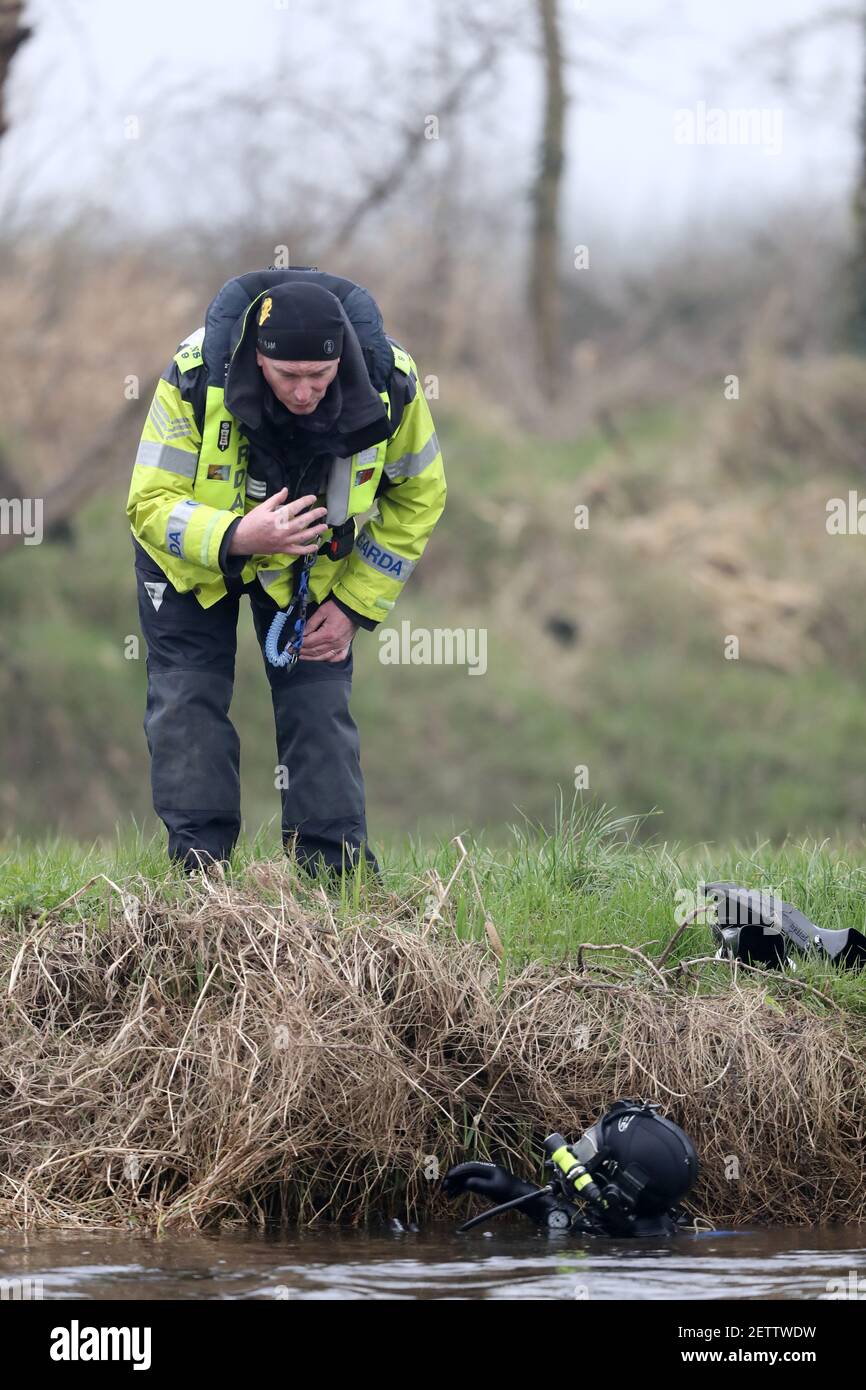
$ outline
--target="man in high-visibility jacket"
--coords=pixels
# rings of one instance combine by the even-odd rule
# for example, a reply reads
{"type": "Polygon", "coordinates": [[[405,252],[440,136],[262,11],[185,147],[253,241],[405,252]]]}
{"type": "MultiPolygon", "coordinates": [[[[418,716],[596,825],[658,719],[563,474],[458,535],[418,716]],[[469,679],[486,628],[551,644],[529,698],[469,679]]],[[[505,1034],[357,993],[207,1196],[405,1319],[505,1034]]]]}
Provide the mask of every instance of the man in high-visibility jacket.
{"type": "Polygon", "coordinates": [[[183,342],[157,387],[141,437],[127,504],[133,537],[141,623],[148,647],[148,695],[144,725],[150,752],[154,808],[168,829],[170,855],[190,870],[206,862],[227,860],[240,832],[239,738],[230,720],[240,596],[248,595],[262,648],[275,613],[286,609],[298,591],[303,556],[317,554],[309,573],[309,614],[297,664],[281,668],[266,662],[275,718],[284,845],[309,872],[343,868],[363,854],[375,872],[378,866],[369,847],[357,728],[349,712],[353,639],[359,627],[372,631],[393,607],[445,505],[443,459],[413,358],[384,333],[378,308],[367,291],[340,277],[300,267],[251,273],[227,282],[209,307],[204,328],[183,342]],[[354,518],[371,513],[356,537],[354,518]]]}

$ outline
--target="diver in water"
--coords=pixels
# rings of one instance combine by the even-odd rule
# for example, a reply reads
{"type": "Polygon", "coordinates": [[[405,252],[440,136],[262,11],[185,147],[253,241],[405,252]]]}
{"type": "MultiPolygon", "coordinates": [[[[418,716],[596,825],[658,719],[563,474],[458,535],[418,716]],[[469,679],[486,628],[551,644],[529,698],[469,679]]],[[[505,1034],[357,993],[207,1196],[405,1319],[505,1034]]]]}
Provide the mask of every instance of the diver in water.
{"type": "Polygon", "coordinates": [[[677,1205],[692,1187],[699,1171],[695,1147],[682,1129],[659,1113],[655,1104],[621,1099],[584,1133],[574,1146],[556,1132],[545,1140],[546,1165],[551,1171],[551,1181],[543,1188],[526,1181],[491,1162],[466,1162],[450,1168],[443,1181],[444,1190],[450,1197],[475,1192],[496,1205],[460,1226],[461,1233],[507,1209],[521,1210],[540,1226],[550,1230],[619,1237],[655,1238],[673,1236],[686,1222],[677,1205]]]}

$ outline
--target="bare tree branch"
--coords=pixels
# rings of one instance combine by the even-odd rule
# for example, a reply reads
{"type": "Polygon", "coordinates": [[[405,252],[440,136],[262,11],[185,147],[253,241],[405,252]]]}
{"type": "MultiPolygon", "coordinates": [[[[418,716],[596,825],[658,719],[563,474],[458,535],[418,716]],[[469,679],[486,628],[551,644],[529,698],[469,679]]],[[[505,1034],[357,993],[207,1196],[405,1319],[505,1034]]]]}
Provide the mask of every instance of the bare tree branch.
{"type": "Polygon", "coordinates": [[[18,49],[30,37],[32,30],[23,24],[23,0],[0,0],[0,140],[7,130],[5,92],[11,63],[18,49]]]}
{"type": "MultiPolygon", "coordinates": [[[[424,121],[420,113],[404,125],[398,154],[388,167],[373,180],[357,203],[347,212],[335,232],[328,248],[328,255],[333,256],[344,251],[363,220],[371,211],[387,202],[404,182],[414,167],[414,157],[426,141],[424,121]]],[[[438,118],[454,114],[465,105],[476,82],[489,75],[501,48],[502,32],[494,36],[486,35],[483,45],[473,62],[456,77],[443,97],[434,102],[438,118]]]]}

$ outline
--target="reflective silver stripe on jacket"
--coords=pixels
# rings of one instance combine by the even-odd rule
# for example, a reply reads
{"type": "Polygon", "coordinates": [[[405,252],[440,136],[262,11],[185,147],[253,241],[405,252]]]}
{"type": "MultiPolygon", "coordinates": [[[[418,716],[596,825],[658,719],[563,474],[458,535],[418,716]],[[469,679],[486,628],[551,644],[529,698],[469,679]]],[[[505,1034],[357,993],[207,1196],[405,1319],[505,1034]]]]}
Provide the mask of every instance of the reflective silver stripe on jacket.
{"type": "Polygon", "coordinates": [[[433,460],[439,452],[439,445],[435,430],[430,438],[420,451],[414,454],[410,453],[404,454],[401,458],[385,464],[384,470],[389,478],[415,476],[421,473],[433,460]]]}
{"type": "Polygon", "coordinates": [[[248,475],[246,479],[246,495],[258,501],[266,499],[267,491],[267,484],[265,480],[259,480],[252,478],[248,475]]]}
{"type": "Polygon", "coordinates": [[[193,428],[191,420],[184,415],[171,417],[163,404],[154,396],[150,409],[148,418],[157,433],[161,435],[163,439],[170,440],[188,436],[192,434],[193,428]]]}
{"type": "Polygon", "coordinates": [[[374,539],[365,525],[356,541],[355,550],[364,562],[380,573],[403,582],[409,577],[415,567],[416,562],[392,551],[374,539]]]}
{"type": "Polygon", "coordinates": [[[332,462],[327,485],[326,500],[327,506],[326,523],[331,526],[337,525],[347,520],[353,463],[351,457],[335,457],[332,462]]]}
{"type": "Polygon", "coordinates": [[[197,454],[168,444],[163,444],[153,441],[142,441],[139,446],[135,461],[136,466],[155,467],[191,479],[195,477],[197,462],[197,454]]]}
{"type": "Polygon", "coordinates": [[[185,535],[192,512],[199,504],[189,499],[185,499],[174,507],[168,518],[166,533],[166,551],[180,559],[185,559],[184,547],[185,535]]]}
{"type": "Polygon", "coordinates": [[[289,568],[287,567],[277,570],[259,570],[257,576],[259,581],[266,590],[271,586],[275,584],[286,576],[289,572],[289,568]]]}

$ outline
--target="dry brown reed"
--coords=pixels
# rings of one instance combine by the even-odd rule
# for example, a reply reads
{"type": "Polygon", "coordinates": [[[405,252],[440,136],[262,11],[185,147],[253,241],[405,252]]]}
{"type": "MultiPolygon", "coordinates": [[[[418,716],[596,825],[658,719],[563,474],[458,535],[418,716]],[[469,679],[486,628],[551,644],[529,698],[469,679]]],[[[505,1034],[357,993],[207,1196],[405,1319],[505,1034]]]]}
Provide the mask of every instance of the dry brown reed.
{"type": "Polygon", "coordinates": [[[459,941],[447,919],[447,904],[425,920],[416,904],[379,892],[370,909],[345,916],[300,888],[290,866],[262,864],[233,886],[212,877],[191,885],[179,903],[143,882],[133,892],[108,883],[104,910],[87,894],[2,937],[0,1223],[8,1227],[136,1225],[150,1229],[248,1221],[454,1216],[436,1181],[450,1163],[475,1156],[496,1158],[530,1174],[544,1133],[555,1128],[573,1134],[618,1096],[652,1097],[694,1137],[703,1166],[691,1211],[714,1224],[863,1220],[866,1046],[841,1013],[795,993],[779,1004],[780,988],[709,963],[650,968],[632,955],[587,951],[557,967],[534,965],[509,978],[490,943],[459,941]]]}

